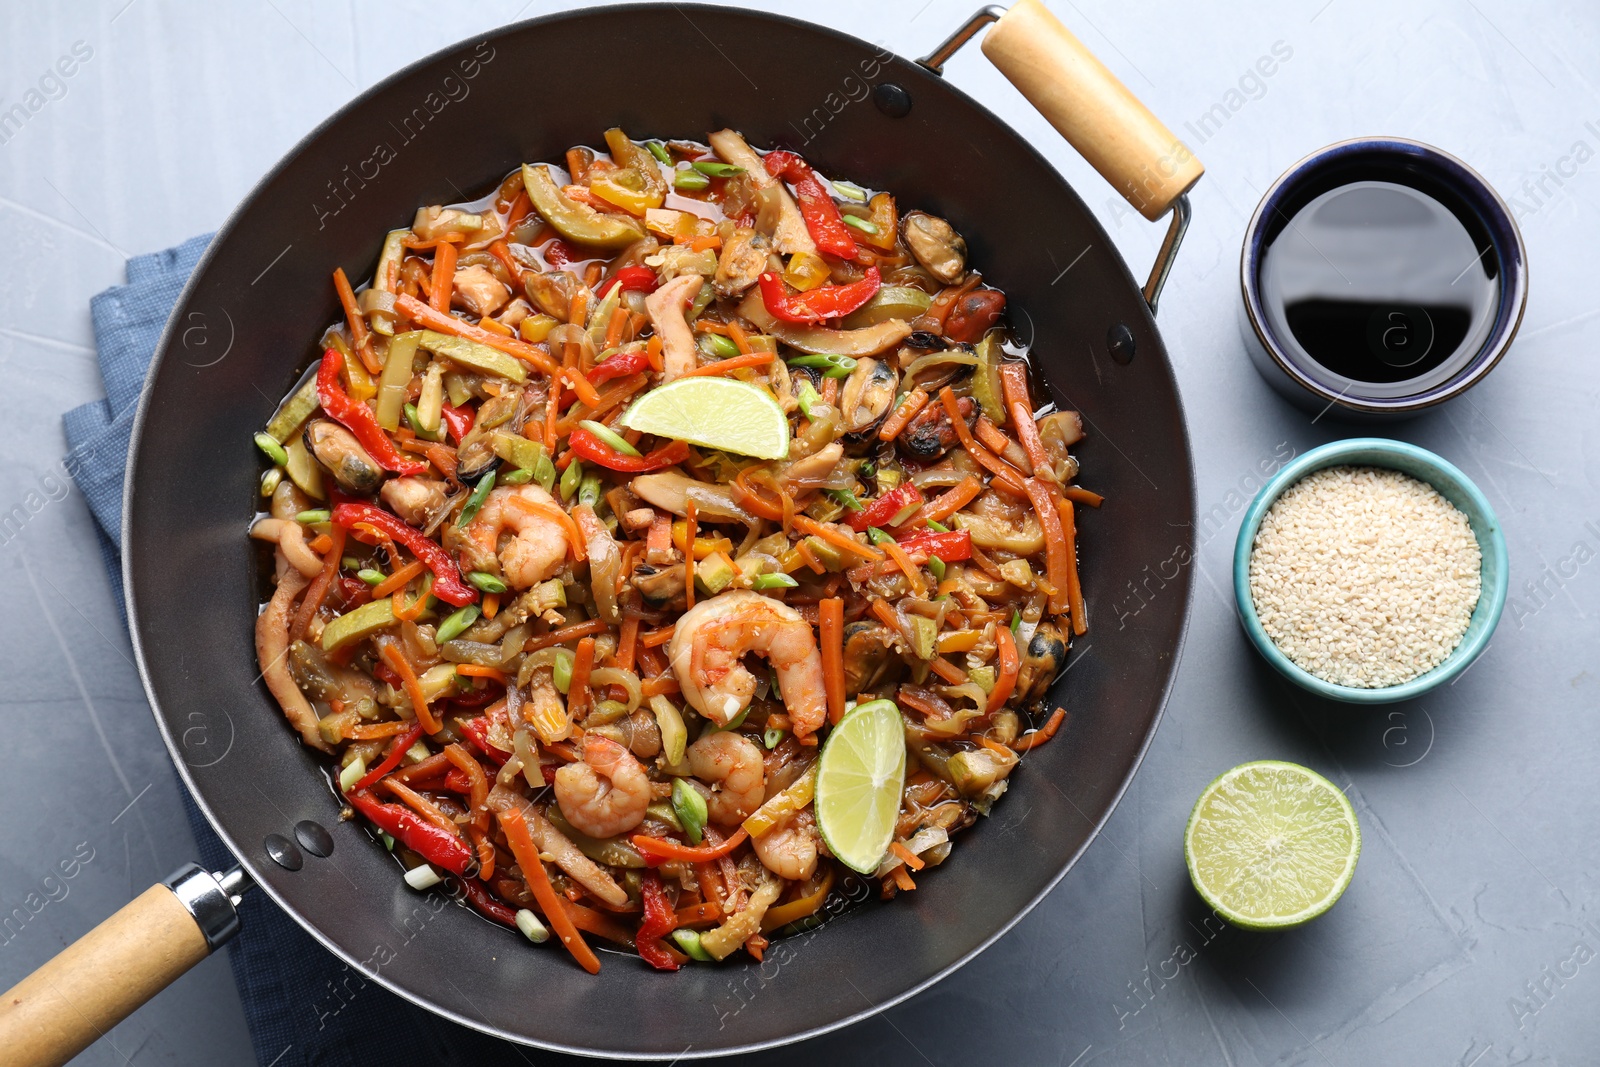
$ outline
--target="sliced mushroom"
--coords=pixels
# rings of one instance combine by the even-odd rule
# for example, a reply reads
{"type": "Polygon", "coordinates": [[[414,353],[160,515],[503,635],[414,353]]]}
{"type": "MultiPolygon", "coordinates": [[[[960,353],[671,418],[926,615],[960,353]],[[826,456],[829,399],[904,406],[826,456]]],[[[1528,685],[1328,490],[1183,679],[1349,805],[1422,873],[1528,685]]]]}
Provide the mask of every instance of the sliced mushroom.
{"type": "Polygon", "coordinates": [[[490,271],[479,264],[458,269],[454,275],[452,301],[456,306],[461,307],[480,317],[494,314],[509,299],[509,289],[490,271]]]}
{"type": "Polygon", "coordinates": [[[911,212],[904,217],[902,231],[907,244],[919,263],[937,278],[947,284],[954,284],[962,275],[966,266],[967,248],[964,240],[946,220],[921,212],[911,212]]]}
{"type": "Polygon", "coordinates": [[[378,489],[384,478],[384,472],[348,429],[330,420],[316,419],[308,423],[304,432],[304,441],[308,450],[345,490],[358,495],[369,495],[378,489]]]}
{"type": "Polygon", "coordinates": [[[699,515],[753,522],[748,514],[737,502],[728,486],[698,481],[674,470],[637,476],[628,484],[633,493],[655,507],[679,516],[687,515],[687,505],[692,493],[699,515]]]}
{"type": "Polygon", "coordinates": [[[873,434],[893,407],[899,376],[888,363],[872,359],[858,360],[856,368],[846,380],[840,394],[841,424],[847,443],[858,443],[873,434]]]}
{"type": "Polygon", "coordinates": [[[816,254],[816,246],[793,199],[779,181],[767,172],[763,159],[750,147],[741,134],[731,129],[725,129],[708,135],[708,143],[724,161],[743,168],[748,178],[758,191],[772,190],[768,197],[773,215],[772,228],[774,242],[779,252],[786,255],[804,252],[816,254]]]}
{"type": "Polygon", "coordinates": [[[484,402],[480,407],[472,428],[460,442],[457,451],[457,478],[464,482],[473,482],[492,469],[496,469],[502,461],[493,448],[493,431],[511,421],[517,414],[522,401],[523,393],[507,391],[484,402]]]}
{"type": "Polygon", "coordinates": [[[795,460],[782,469],[778,476],[779,481],[792,487],[827,481],[843,460],[843,444],[834,440],[812,454],[795,460]]]}
{"type": "Polygon", "coordinates": [[[863,620],[845,626],[843,633],[843,663],[846,696],[855,696],[879,683],[890,664],[898,661],[891,653],[892,634],[881,623],[863,620]]]}
{"type": "Polygon", "coordinates": [[[1059,628],[1052,622],[1040,622],[1022,655],[1016,689],[1030,702],[1042,699],[1054,678],[1061,672],[1067,653],[1067,644],[1059,628]]]}
{"type": "Polygon", "coordinates": [[[1045,539],[1039,520],[1025,505],[992,490],[982,494],[965,510],[952,517],[957,528],[969,530],[973,544],[981,548],[1006,551],[1019,556],[1031,556],[1045,549],[1045,539]]]}
{"type": "Polygon", "coordinates": [[[756,283],[760,275],[769,269],[769,257],[773,250],[772,243],[766,236],[752,229],[739,228],[723,248],[713,278],[713,285],[719,295],[725,297],[737,297],[756,283]]]}
{"type": "Polygon", "coordinates": [[[447,489],[444,481],[418,476],[407,476],[392,479],[385,483],[380,492],[381,499],[398,516],[410,525],[420,528],[427,524],[444,504],[447,496],[447,489]]]}

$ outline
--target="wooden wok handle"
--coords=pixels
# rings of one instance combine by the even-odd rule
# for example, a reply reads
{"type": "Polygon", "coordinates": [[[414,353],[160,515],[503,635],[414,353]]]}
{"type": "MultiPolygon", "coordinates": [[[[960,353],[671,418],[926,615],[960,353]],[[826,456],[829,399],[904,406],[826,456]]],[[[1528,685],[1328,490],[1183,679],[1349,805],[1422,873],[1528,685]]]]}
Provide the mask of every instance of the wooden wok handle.
{"type": "Polygon", "coordinates": [[[11,989],[0,1000],[0,1044],[6,1063],[15,1067],[55,1067],[63,1065],[204,958],[238,928],[234,913],[230,928],[218,906],[218,897],[232,910],[232,898],[222,881],[191,864],[168,881],[151,887],[11,989]]]}
{"type": "Polygon", "coordinates": [[[1154,222],[1204,174],[1203,164],[1038,0],[1020,0],[1002,16],[982,40],[982,51],[1078,152],[1145,217],[1154,222]]]}

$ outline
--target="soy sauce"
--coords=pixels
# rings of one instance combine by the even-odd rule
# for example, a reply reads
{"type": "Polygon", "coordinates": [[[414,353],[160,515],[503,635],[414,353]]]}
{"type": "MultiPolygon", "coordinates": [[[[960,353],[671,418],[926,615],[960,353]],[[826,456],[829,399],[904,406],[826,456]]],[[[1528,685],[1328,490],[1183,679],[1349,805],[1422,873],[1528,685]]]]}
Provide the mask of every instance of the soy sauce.
{"type": "Polygon", "coordinates": [[[1265,249],[1261,266],[1261,298],[1273,331],[1292,354],[1315,365],[1303,368],[1335,383],[1430,383],[1448,378],[1478,351],[1493,325],[1499,298],[1499,267],[1491,240],[1475,217],[1442,186],[1425,190],[1408,175],[1380,173],[1358,179],[1350,174],[1332,188],[1308,189],[1299,206],[1288,205],[1265,249]]]}

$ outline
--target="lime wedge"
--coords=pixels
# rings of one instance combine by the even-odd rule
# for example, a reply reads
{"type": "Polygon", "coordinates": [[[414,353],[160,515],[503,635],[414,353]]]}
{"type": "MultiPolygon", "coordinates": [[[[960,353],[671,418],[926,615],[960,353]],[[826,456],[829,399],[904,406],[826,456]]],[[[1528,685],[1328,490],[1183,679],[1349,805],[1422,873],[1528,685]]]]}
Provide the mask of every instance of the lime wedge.
{"type": "Polygon", "coordinates": [[[1350,802],[1332,782],[1303,766],[1281,761],[1259,761],[1242,764],[1217,777],[1198,798],[1185,832],[1185,856],[1191,880],[1204,901],[1229,922],[1248,929],[1273,930],[1298,926],[1328,911],[1350,882],[1360,853],[1360,829],[1350,802]]]}
{"type": "Polygon", "coordinates": [[[819,757],[814,799],[817,824],[830,851],[842,862],[858,872],[870,874],[879,866],[892,840],[902,797],[906,756],[905,734],[900,713],[892,701],[878,700],[862,705],[846,715],[830,733],[819,757]]]}
{"type": "Polygon", "coordinates": [[[651,390],[634,402],[619,420],[623,427],[648,434],[762,459],[778,459],[787,455],[789,443],[789,422],[781,406],[769,392],[751,383],[720,377],[685,377],[651,390]]]}

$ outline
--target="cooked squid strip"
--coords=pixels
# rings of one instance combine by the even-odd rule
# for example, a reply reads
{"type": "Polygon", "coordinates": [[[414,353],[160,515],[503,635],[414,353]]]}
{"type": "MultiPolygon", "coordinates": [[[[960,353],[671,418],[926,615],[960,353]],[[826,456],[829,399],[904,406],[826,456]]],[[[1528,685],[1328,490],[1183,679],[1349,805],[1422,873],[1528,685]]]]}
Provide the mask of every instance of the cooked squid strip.
{"type": "Polygon", "coordinates": [[[295,571],[289,571],[280,580],[272,599],[258,618],[256,626],[256,647],[263,678],[289,720],[308,746],[331,754],[334,750],[320,735],[318,714],[300,690],[290,671],[288,661],[290,613],[293,602],[309,583],[309,579],[295,571]]]}

